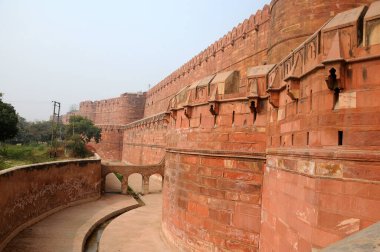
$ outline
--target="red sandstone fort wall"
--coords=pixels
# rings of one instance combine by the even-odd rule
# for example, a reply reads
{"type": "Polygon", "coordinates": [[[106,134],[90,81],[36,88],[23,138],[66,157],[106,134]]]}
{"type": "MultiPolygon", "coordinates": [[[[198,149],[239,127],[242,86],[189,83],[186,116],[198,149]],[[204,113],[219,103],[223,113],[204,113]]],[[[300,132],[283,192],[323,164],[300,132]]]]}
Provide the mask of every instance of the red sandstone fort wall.
{"type": "MultiPolygon", "coordinates": [[[[162,81],[147,92],[143,119],[119,128],[118,133],[105,133],[105,142],[115,143],[104,148],[110,150],[107,156],[135,164],[158,163],[162,158],[166,159],[163,195],[163,231],[166,238],[184,250],[204,251],[214,249],[252,251],[309,251],[313,248],[321,248],[380,219],[375,209],[379,206],[378,188],[379,184],[378,168],[380,164],[377,138],[380,132],[378,114],[380,105],[377,98],[380,93],[378,75],[380,50],[376,15],[368,19],[362,15],[350,14],[342,16],[320,30],[323,24],[340,12],[372,1],[333,0],[329,1],[314,0],[310,1],[277,0],[265,7],[162,81]],[[230,69],[238,72],[230,93],[224,92],[228,86],[227,80],[212,85],[211,80],[217,72],[224,76],[230,69]],[[207,76],[212,76],[209,83],[183,88],[207,76]],[[262,66],[266,62],[279,64],[262,66]]],[[[101,121],[120,120],[108,115],[104,108],[101,121]]]]}
{"type": "MultiPolygon", "coordinates": [[[[144,117],[146,117],[166,111],[171,97],[184,87],[198,80],[210,75],[221,72],[231,70],[238,70],[243,80],[245,79],[247,68],[249,66],[261,65],[267,61],[266,52],[268,44],[269,20],[269,6],[265,6],[264,9],[259,11],[220,39],[178,69],[148,91],[145,107],[144,117]]],[[[244,89],[247,83],[243,82],[240,83],[240,89],[244,89]]]]}
{"type": "Polygon", "coordinates": [[[93,121],[95,125],[99,126],[102,130],[102,138],[100,144],[93,144],[93,145],[97,152],[103,159],[110,160],[121,160],[123,151],[123,134],[124,130],[122,126],[140,119],[143,118],[145,101],[145,93],[126,93],[118,97],[94,102],[90,101],[81,102],[79,111],[77,114],[88,118],[93,121]]]}
{"type": "MultiPolygon", "coordinates": [[[[305,0],[298,1],[290,0],[273,0],[269,6],[266,6],[240,24],[220,39],[193,58],[156,85],[147,92],[147,98],[145,106],[144,117],[146,117],[163,112],[167,110],[167,105],[171,97],[183,87],[206,76],[224,71],[233,70],[239,70],[242,78],[246,77],[246,70],[247,66],[254,66],[261,65],[265,63],[277,63],[284,57],[316,31],[320,27],[338,13],[361,5],[373,2],[375,0],[351,0],[347,1],[337,0],[328,1],[322,0],[315,0],[311,1],[305,0]]],[[[240,88],[244,89],[246,85],[243,80],[240,88]]]]}
{"type": "MultiPolygon", "coordinates": [[[[251,178],[244,181],[249,176],[232,163],[241,161],[237,153],[218,157],[217,153],[235,145],[229,134],[242,133],[232,125],[232,111],[236,109],[233,101],[228,101],[229,108],[222,112],[216,118],[211,116],[207,108],[189,106],[177,111],[168,136],[165,173],[163,220],[163,231],[167,238],[181,248],[192,250],[234,249],[252,251],[258,249],[257,237],[260,233],[260,247],[262,251],[282,250],[305,251],[323,247],[379,220],[377,214],[357,204],[362,203],[367,207],[378,206],[377,192],[371,181],[360,179],[360,173],[374,175],[378,160],[366,161],[365,140],[360,141],[360,136],[371,138],[379,132],[374,114],[368,114],[367,124],[360,130],[360,122],[352,122],[354,115],[363,120],[367,116],[361,115],[359,101],[362,94],[370,100],[362,100],[370,110],[378,106],[377,102],[371,103],[375,90],[355,92],[350,91],[348,86],[358,88],[358,82],[368,87],[369,82],[359,78],[368,78],[368,68],[375,69],[379,64],[375,61],[348,68],[348,76],[346,90],[340,95],[339,106],[334,108],[334,93],[326,88],[326,70],[321,70],[321,62],[330,55],[329,50],[342,52],[341,58],[353,57],[355,48],[360,45],[360,27],[347,27],[345,23],[339,32],[341,39],[338,44],[343,48],[333,46],[335,33],[327,30],[324,36],[311,37],[301,50],[300,58],[295,54],[290,58],[285,58],[274,71],[277,75],[268,74],[269,101],[273,107],[266,118],[269,132],[267,140],[268,163],[264,173],[264,184],[251,178]],[[263,197],[244,205],[238,192],[244,194],[257,181],[256,188],[263,188],[263,197]],[[277,81],[281,82],[286,76],[300,76],[302,84],[297,84],[297,79],[289,78],[289,86],[270,86],[277,81]],[[344,133],[343,147],[336,148],[331,146],[338,145],[340,130],[344,133]],[[202,135],[199,126],[212,128],[202,135]],[[315,143],[321,150],[313,152],[309,149],[315,143]],[[240,177],[229,177],[229,172],[240,173],[240,177]],[[262,208],[261,216],[254,215],[255,211],[262,208]],[[335,128],[330,123],[341,121],[335,128]],[[286,147],[291,148],[290,152],[281,151],[286,147]],[[354,193],[353,187],[363,188],[354,193]],[[191,116],[183,114],[187,108],[191,116]],[[308,93],[312,95],[313,99],[307,100],[308,93]],[[309,174],[310,169],[315,169],[315,174],[309,174]],[[240,204],[248,208],[241,211],[240,204]],[[246,220],[242,224],[236,220],[246,220]],[[362,144],[354,145],[357,140],[362,144]],[[330,117],[325,122],[324,116],[330,117]],[[302,87],[298,92],[297,85],[302,87]]],[[[285,45],[273,43],[271,57],[279,60],[291,48],[296,49],[301,39],[292,38],[291,34],[278,37],[285,45]]],[[[336,12],[315,17],[315,13],[305,11],[311,7],[303,3],[306,20],[319,20],[308,23],[306,28],[301,25],[293,35],[303,30],[317,31],[318,25],[325,23],[336,12]]],[[[244,136],[239,151],[247,151],[257,155],[261,149],[250,149],[249,136],[244,136]]],[[[244,160],[252,166],[248,173],[260,176],[260,162],[244,160]]],[[[349,4],[336,5],[333,9],[345,10],[361,3],[356,1],[349,4]]],[[[366,57],[370,52],[358,49],[357,54],[366,57]]],[[[248,77],[242,72],[241,83],[248,83],[248,77]]],[[[254,135],[251,139],[256,143],[260,142],[260,135],[254,135]]],[[[373,73],[371,83],[380,83],[373,73]]],[[[245,85],[239,84],[239,91],[244,90],[245,85]]],[[[313,1],[318,6],[324,2],[313,1]]],[[[339,76],[347,73],[339,72],[339,76]]]]}
{"type": "Polygon", "coordinates": [[[377,98],[380,88],[380,79],[376,73],[380,68],[380,61],[378,56],[374,58],[370,55],[379,55],[380,45],[375,45],[364,48],[360,44],[362,34],[358,37],[358,31],[363,30],[363,23],[356,21],[363,16],[363,7],[347,12],[336,18],[313,37],[281,62],[269,75],[280,75],[279,81],[272,81],[273,89],[270,93],[275,106],[270,110],[268,118],[267,163],[264,175],[264,188],[262,197],[263,217],[261,228],[260,247],[261,251],[310,251],[314,248],[322,248],[372,224],[380,220],[380,215],[375,209],[380,208],[379,187],[379,174],[380,157],[378,151],[380,143],[377,139],[380,134],[379,114],[380,102],[377,98]],[[310,48],[312,41],[319,41],[313,53],[303,54],[302,51],[310,48]],[[298,60],[301,54],[306,56],[303,60],[298,60]],[[285,69],[294,69],[289,72],[285,69]]]}
{"type": "Polygon", "coordinates": [[[84,101],[80,103],[79,109],[79,113],[80,115],[89,119],[93,121],[94,123],[95,119],[95,103],[91,101],[84,101]]]}
{"type": "Polygon", "coordinates": [[[266,112],[264,108],[254,121],[253,115],[246,100],[224,103],[220,103],[219,111],[216,117],[211,114],[208,105],[202,105],[194,107],[191,113],[191,118],[187,118],[183,110],[177,110],[176,119],[171,117],[171,127],[168,133],[164,188],[163,193],[163,231],[167,238],[179,248],[199,251],[203,250],[212,251],[216,249],[225,250],[255,250],[259,247],[262,180],[265,158],[265,124],[266,112]]]}
{"type": "Polygon", "coordinates": [[[363,4],[367,4],[373,2],[373,0],[327,0],[310,0],[272,0],[270,7],[270,12],[271,18],[269,35],[268,56],[268,62],[273,64],[277,63],[297,46],[302,43],[320,27],[337,14],[342,11],[354,8],[363,4]]]}
{"type": "Polygon", "coordinates": [[[131,164],[156,164],[160,162],[165,155],[167,129],[168,125],[168,117],[165,113],[153,117],[144,119],[128,125],[125,128],[123,139],[122,161],[131,164]]]}
{"type": "Polygon", "coordinates": [[[93,121],[97,125],[107,125],[111,124],[116,125],[124,125],[142,118],[144,113],[145,93],[125,93],[119,97],[97,101],[94,102],[90,101],[81,102],[80,105],[79,114],[88,118],[93,121]]]}
{"type": "Polygon", "coordinates": [[[116,161],[120,161],[122,156],[123,146],[123,127],[118,125],[97,125],[102,129],[101,136],[102,134],[101,141],[97,144],[92,142],[92,146],[96,149],[97,154],[105,160],[116,161]]]}

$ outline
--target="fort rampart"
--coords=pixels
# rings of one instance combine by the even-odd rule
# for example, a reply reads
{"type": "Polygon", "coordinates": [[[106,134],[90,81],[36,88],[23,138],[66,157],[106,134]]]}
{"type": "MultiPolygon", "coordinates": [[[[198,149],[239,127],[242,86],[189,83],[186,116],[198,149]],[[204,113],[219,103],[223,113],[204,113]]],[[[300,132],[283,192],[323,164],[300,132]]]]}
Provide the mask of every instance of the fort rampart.
{"type": "Polygon", "coordinates": [[[108,137],[106,131],[103,145],[112,142],[101,155],[107,159],[117,159],[128,163],[141,165],[158,163],[165,156],[162,227],[164,235],[169,241],[185,251],[237,250],[242,251],[307,251],[322,248],[380,220],[379,176],[380,156],[378,149],[380,132],[379,104],[380,80],[378,73],[380,66],[380,3],[369,0],[355,1],[349,0],[313,1],[273,0],[270,6],[266,6],[192,59],[148,91],[144,97],[145,104],[137,121],[123,122],[114,118],[109,120],[92,118],[97,125],[109,124],[109,129],[117,130],[117,137],[108,137]]]}

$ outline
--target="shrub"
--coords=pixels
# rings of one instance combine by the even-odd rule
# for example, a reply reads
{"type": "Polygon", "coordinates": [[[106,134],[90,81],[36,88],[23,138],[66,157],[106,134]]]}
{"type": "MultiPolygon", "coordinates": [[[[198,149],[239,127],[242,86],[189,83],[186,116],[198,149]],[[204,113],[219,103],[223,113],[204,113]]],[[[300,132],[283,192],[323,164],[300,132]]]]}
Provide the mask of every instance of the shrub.
{"type": "Polygon", "coordinates": [[[85,144],[81,136],[79,135],[73,135],[68,142],[67,146],[66,146],[69,151],[71,156],[76,157],[84,158],[92,155],[92,153],[88,150],[87,149],[85,144]]]}

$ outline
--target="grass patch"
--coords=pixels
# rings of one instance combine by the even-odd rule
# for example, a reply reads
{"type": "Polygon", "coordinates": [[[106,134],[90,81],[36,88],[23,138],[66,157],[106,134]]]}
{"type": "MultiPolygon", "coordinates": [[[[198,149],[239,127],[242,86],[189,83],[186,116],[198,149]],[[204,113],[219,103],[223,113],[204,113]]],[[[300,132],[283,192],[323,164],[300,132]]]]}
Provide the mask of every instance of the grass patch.
{"type": "Polygon", "coordinates": [[[118,178],[121,183],[123,178],[123,177],[124,176],[118,173],[114,173],[117,178],[118,178]]]}
{"type": "Polygon", "coordinates": [[[49,146],[41,144],[32,144],[30,145],[4,145],[0,147],[0,170],[10,168],[16,166],[32,164],[58,160],[49,156],[49,146]]]}

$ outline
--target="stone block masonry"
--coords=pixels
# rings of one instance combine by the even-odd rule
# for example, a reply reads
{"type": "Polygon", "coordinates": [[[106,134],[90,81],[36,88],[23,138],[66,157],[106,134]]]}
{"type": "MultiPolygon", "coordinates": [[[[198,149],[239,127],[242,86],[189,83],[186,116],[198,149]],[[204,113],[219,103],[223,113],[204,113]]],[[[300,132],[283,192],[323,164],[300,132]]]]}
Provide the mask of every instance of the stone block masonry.
{"type": "Polygon", "coordinates": [[[165,155],[166,141],[166,136],[168,124],[168,113],[163,113],[158,115],[140,120],[126,126],[124,131],[123,140],[122,161],[127,163],[140,165],[145,164],[156,164],[160,162],[165,155]]]}
{"type": "Polygon", "coordinates": [[[88,118],[92,120],[95,124],[100,125],[107,125],[111,124],[116,125],[124,125],[142,118],[144,113],[145,93],[124,93],[120,97],[97,101],[85,101],[80,103],[79,114],[88,118]]]}
{"type": "Polygon", "coordinates": [[[80,111],[104,128],[104,141],[97,147],[104,159],[121,160],[127,163],[141,165],[158,163],[165,157],[162,230],[166,239],[182,251],[309,251],[322,248],[380,220],[379,214],[375,210],[379,207],[380,155],[379,150],[380,120],[378,115],[380,111],[379,95],[380,43],[377,34],[380,28],[380,2],[368,0],[328,0],[274,0],[266,6],[142,95],[123,96],[112,102],[83,103],[80,111]],[[136,102],[126,102],[122,110],[118,110],[119,99],[136,102]]]}

